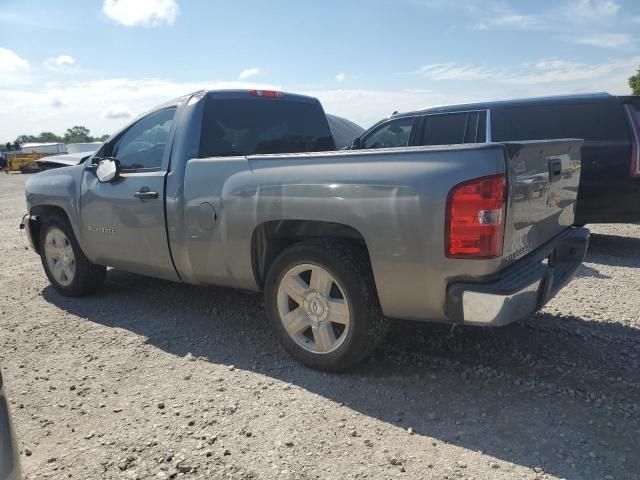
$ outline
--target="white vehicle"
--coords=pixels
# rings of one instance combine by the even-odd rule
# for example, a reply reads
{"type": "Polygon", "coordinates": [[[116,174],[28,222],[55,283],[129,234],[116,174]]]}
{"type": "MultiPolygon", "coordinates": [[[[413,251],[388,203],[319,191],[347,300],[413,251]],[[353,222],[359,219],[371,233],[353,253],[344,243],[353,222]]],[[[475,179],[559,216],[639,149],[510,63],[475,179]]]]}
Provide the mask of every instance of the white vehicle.
{"type": "Polygon", "coordinates": [[[85,143],[74,143],[65,145],[68,153],[72,154],[86,152],[90,152],[97,151],[104,142],[87,142],[85,143]]]}
{"type": "Polygon", "coordinates": [[[24,154],[32,153],[51,154],[67,153],[67,146],[63,143],[56,143],[52,142],[50,143],[25,143],[21,145],[21,152],[24,154]]]}

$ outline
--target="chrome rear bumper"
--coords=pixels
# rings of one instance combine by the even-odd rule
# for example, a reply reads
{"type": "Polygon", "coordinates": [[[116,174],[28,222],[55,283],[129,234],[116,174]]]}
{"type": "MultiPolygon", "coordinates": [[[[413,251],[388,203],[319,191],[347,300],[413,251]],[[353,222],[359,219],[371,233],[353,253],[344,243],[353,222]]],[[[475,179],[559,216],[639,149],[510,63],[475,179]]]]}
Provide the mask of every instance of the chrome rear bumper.
{"type": "Polygon", "coordinates": [[[572,279],[583,260],[588,247],[590,232],[584,228],[571,228],[536,250],[498,273],[480,281],[452,283],[447,290],[447,314],[451,322],[487,326],[502,326],[517,320],[541,308],[564,286],[572,279]]]}

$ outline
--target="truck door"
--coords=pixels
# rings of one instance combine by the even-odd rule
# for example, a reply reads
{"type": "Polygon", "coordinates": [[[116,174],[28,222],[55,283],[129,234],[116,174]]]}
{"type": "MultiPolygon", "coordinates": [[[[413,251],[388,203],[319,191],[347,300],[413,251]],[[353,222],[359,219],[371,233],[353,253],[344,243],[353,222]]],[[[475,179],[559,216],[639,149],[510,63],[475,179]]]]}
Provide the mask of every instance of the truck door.
{"type": "Polygon", "coordinates": [[[174,129],[172,124],[177,108],[171,107],[154,112],[138,120],[99,151],[96,157],[112,157],[121,161],[122,177],[111,183],[100,183],[94,173],[88,169],[84,172],[80,196],[80,212],[83,228],[83,247],[88,258],[94,262],[141,274],[173,280],[179,279],[174,269],[167,240],[164,201],[165,178],[169,163],[170,147],[174,129]]]}

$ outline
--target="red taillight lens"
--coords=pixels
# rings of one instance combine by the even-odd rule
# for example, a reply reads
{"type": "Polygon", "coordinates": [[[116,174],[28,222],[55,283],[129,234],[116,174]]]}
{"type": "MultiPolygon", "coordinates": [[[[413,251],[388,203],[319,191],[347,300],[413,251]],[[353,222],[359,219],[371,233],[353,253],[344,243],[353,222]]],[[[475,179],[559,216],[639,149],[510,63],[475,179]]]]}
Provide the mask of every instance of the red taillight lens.
{"type": "Polygon", "coordinates": [[[286,95],[282,92],[278,91],[266,90],[250,90],[250,94],[254,96],[262,97],[275,98],[281,98],[285,96],[286,95]]]}
{"type": "Polygon", "coordinates": [[[506,181],[504,174],[471,180],[455,186],[450,192],[448,197],[446,217],[446,256],[456,258],[493,258],[501,255],[503,247],[506,181]]]}

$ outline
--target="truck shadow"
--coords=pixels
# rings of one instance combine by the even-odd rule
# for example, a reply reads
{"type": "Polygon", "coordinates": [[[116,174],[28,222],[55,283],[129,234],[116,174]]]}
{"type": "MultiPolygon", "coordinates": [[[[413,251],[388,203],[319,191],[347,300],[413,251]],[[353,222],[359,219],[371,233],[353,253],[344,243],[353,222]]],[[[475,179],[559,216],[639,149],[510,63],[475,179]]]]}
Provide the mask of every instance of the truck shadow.
{"type": "Polygon", "coordinates": [[[581,264],[575,275],[578,277],[587,277],[599,279],[610,279],[611,277],[607,275],[603,274],[597,269],[590,267],[585,264],[581,264]]]}
{"type": "Polygon", "coordinates": [[[640,386],[640,331],[620,324],[605,323],[574,317],[560,317],[542,313],[518,324],[499,329],[460,327],[452,331],[450,327],[408,322],[395,322],[384,350],[351,374],[329,375],[307,369],[289,359],[277,345],[264,317],[262,296],[221,288],[202,288],[182,285],[111,270],[103,290],[95,297],[68,299],[48,287],[43,292],[44,299],[68,312],[105,326],[125,329],[147,338],[147,343],[181,358],[189,353],[211,364],[229,365],[288,382],[366,415],[402,428],[413,428],[413,432],[524,466],[543,469],[547,473],[571,479],[604,477],[610,471],[618,479],[640,469],[637,454],[640,386]]]}
{"type": "Polygon", "coordinates": [[[624,237],[616,235],[602,234],[592,233],[590,240],[589,248],[586,259],[587,262],[613,266],[636,267],[640,267],[640,238],[630,237],[624,237]]]}

